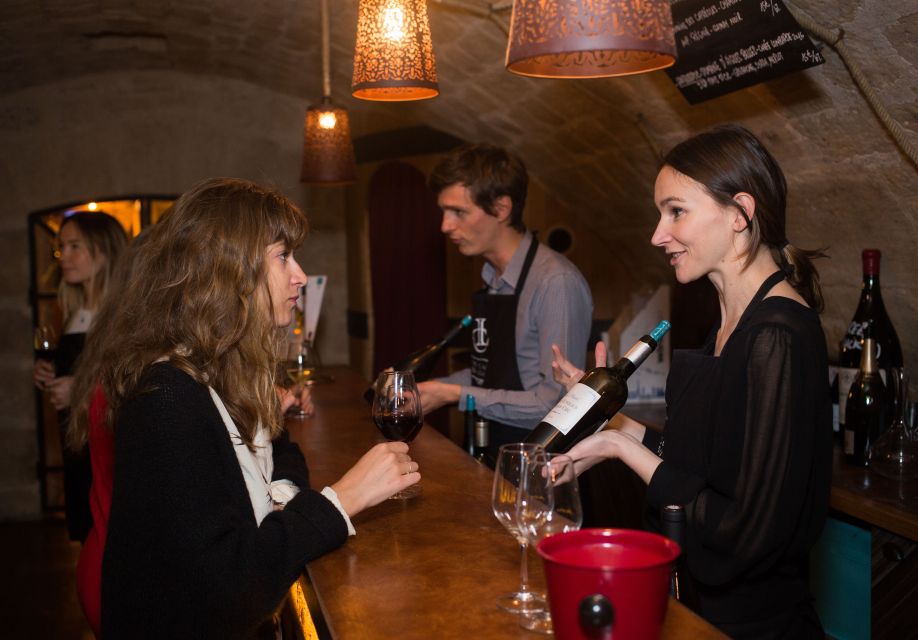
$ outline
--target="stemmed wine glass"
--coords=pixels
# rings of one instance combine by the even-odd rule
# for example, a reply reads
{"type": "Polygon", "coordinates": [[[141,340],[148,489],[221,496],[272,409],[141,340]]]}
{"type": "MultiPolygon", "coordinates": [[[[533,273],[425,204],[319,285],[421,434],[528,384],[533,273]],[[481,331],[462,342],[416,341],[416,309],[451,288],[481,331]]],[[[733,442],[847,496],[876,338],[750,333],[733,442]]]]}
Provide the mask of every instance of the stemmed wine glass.
{"type": "MultiPolygon", "coordinates": [[[[315,367],[305,342],[292,342],[287,345],[287,357],[283,362],[286,379],[285,387],[291,390],[299,401],[305,386],[309,386],[315,367]]],[[[288,409],[287,414],[294,417],[304,418],[308,415],[300,403],[288,409]]]]}
{"type": "Polygon", "coordinates": [[[33,340],[34,353],[37,358],[49,361],[54,362],[57,345],[57,337],[55,332],[52,327],[45,325],[40,325],[34,329],[33,340]]]}
{"type": "MultiPolygon", "coordinates": [[[[385,438],[390,441],[411,442],[422,428],[423,416],[419,392],[412,371],[390,371],[381,372],[375,384],[375,394],[372,406],[372,417],[377,427],[385,438]]],[[[416,484],[392,495],[389,499],[405,499],[417,496],[420,492],[420,487],[416,484]]]]}
{"type": "Polygon", "coordinates": [[[899,492],[902,493],[902,483],[911,478],[918,476],[918,438],[908,423],[908,408],[909,404],[908,389],[908,376],[903,368],[892,368],[892,385],[897,397],[896,408],[896,416],[891,425],[876,441],[869,450],[869,466],[871,470],[900,483],[899,492]]]}
{"type": "Polygon", "coordinates": [[[528,463],[539,454],[544,454],[544,449],[538,444],[515,443],[502,445],[499,449],[495,470],[492,492],[492,509],[497,519],[517,539],[521,552],[520,586],[517,592],[501,596],[497,601],[497,607],[513,613],[525,613],[543,610],[546,604],[544,597],[531,591],[528,584],[527,550],[529,542],[519,529],[517,512],[520,484],[528,463]]]}
{"type": "MultiPolygon", "coordinates": [[[[534,545],[544,538],[556,534],[580,529],[583,517],[577,479],[572,459],[568,455],[552,453],[541,453],[528,460],[522,476],[519,490],[517,516],[520,533],[529,543],[534,545]]],[[[547,609],[538,612],[526,613],[520,618],[520,626],[529,630],[549,634],[553,632],[551,616],[547,609]]]]}

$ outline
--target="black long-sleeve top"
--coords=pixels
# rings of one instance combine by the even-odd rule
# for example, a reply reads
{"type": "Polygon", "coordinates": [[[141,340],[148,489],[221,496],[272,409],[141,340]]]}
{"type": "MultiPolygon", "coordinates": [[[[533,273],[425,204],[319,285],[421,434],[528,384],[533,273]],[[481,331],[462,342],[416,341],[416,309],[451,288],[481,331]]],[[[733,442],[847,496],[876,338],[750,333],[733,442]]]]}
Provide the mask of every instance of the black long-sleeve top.
{"type": "Polygon", "coordinates": [[[750,305],[718,357],[714,357],[715,331],[701,350],[675,351],[666,393],[668,418],[662,436],[649,430],[643,443],[664,457],[648,485],[646,517],[652,529],[658,527],[661,507],[672,503],[686,506],[686,561],[697,592],[699,613],[735,636],[750,628],[751,635],[782,637],[809,603],[806,560],[827,516],[832,464],[831,420],[825,340],[817,313],[790,299],[775,296],[750,305]]]}
{"type": "Polygon", "coordinates": [[[309,561],[342,545],[348,536],[343,516],[324,496],[308,488],[308,472],[300,450],[285,437],[274,442],[274,479],[289,479],[303,489],[281,511],[271,512],[258,526],[231,439],[206,387],[167,363],[152,365],[145,373],[139,388],[147,390],[125,401],[116,418],[113,495],[102,577],[102,634],[108,638],[273,638],[270,620],[287,591],[309,561]]]}

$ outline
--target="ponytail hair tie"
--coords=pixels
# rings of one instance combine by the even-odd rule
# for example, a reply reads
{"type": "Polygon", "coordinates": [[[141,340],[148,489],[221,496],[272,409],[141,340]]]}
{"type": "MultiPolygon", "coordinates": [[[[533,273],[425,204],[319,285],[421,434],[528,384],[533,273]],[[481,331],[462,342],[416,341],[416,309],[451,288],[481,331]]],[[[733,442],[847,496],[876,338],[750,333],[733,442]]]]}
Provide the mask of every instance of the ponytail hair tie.
{"type": "Polygon", "coordinates": [[[794,265],[789,262],[784,251],[790,244],[788,240],[784,239],[779,245],[780,267],[788,281],[793,277],[795,270],[794,265]]]}

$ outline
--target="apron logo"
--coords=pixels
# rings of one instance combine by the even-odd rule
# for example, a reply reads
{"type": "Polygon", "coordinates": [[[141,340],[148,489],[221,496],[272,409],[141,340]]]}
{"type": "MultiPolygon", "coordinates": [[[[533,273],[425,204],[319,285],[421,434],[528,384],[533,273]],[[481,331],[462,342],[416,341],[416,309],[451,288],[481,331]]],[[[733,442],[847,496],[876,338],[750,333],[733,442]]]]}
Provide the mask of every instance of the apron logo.
{"type": "Polygon", "coordinates": [[[476,325],[472,332],[472,344],[475,352],[480,354],[485,352],[487,350],[489,343],[489,339],[487,330],[485,327],[485,322],[486,318],[482,317],[483,318],[474,318],[476,325]]]}

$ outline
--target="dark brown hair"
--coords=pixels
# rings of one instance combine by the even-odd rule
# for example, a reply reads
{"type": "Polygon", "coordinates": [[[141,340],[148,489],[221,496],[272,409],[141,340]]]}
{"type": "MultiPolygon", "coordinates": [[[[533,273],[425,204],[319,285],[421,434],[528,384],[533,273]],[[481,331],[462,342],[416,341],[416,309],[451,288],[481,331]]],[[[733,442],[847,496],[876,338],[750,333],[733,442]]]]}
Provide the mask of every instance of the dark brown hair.
{"type": "Polygon", "coordinates": [[[746,260],[747,266],[763,244],[775,252],[791,284],[814,310],[821,312],[824,306],[818,275],[812,259],[827,256],[822,249],[808,250],[793,246],[786,241],[786,210],[787,188],[785,176],[779,165],[757,137],[742,126],[733,124],[719,126],[688,139],[674,147],[664,158],[661,166],[668,166],[700,183],[712,198],[722,206],[739,208],[749,224],[750,244],[746,260]],[[742,192],[750,194],[755,201],[755,211],[751,221],[733,197],[742,192]]]}
{"type": "Polygon", "coordinates": [[[528,175],[524,164],[518,157],[502,148],[487,144],[463,145],[451,152],[436,165],[429,179],[429,187],[436,195],[454,184],[461,184],[468,188],[472,199],[475,204],[490,215],[495,216],[494,205],[496,199],[502,196],[508,196],[513,203],[508,224],[521,233],[526,229],[522,219],[528,188],[528,175]]]}

